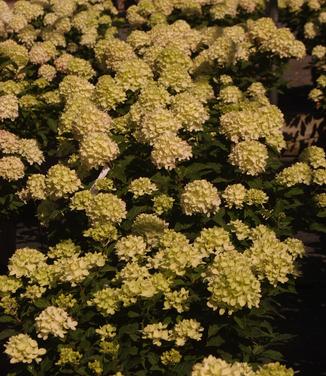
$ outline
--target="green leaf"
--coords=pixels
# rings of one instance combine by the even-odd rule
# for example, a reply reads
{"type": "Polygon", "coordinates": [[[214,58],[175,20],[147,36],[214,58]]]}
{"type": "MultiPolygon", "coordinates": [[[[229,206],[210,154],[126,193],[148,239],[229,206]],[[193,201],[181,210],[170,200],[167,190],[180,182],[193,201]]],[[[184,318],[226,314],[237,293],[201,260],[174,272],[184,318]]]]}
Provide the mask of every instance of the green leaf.
{"type": "Polygon", "coordinates": [[[224,218],[223,218],[225,213],[225,209],[221,208],[217,213],[217,214],[212,217],[212,219],[217,225],[218,223],[218,225],[223,227],[225,224],[224,218]]]}
{"type": "Polygon", "coordinates": [[[7,316],[3,315],[5,316],[0,316],[0,323],[15,323],[17,322],[16,319],[10,316],[7,316]]]}
{"type": "Polygon", "coordinates": [[[288,192],[284,193],[284,197],[290,198],[291,197],[299,195],[304,194],[304,190],[302,188],[296,187],[295,188],[291,188],[288,192]]]}
{"type": "Polygon", "coordinates": [[[277,351],[271,350],[267,350],[262,353],[262,357],[267,360],[277,361],[281,361],[283,358],[281,353],[277,351]]]}
{"type": "Polygon", "coordinates": [[[28,371],[31,375],[36,376],[40,376],[40,374],[36,372],[36,371],[33,366],[29,365],[27,368],[28,371]]]}
{"type": "Polygon", "coordinates": [[[0,340],[2,340],[12,336],[16,334],[17,333],[16,330],[12,329],[6,329],[0,332],[0,340]]]}
{"type": "Polygon", "coordinates": [[[40,298],[41,299],[37,299],[33,304],[38,308],[42,309],[47,307],[48,305],[49,307],[49,303],[46,299],[40,298]]]}
{"type": "Polygon", "coordinates": [[[147,358],[151,365],[156,365],[158,362],[158,358],[157,354],[153,353],[154,352],[150,352],[147,354],[147,358]]]}
{"type": "Polygon", "coordinates": [[[138,329],[138,323],[131,323],[133,324],[126,325],[121,327],[119,331],[119,334],[120,336],[126,334],[131,335],[136,333],[138,329]]]}
{"type": "Polygon", "coordinates": [[[42,359],[41,366],[41,371],[45,373],[46,372],[50,370],[53,366],[52,362],[48,359],[47,358],[43,360],[42,359]]]}
{"type": "Polygon", "coordinates": [[[314,222],[316,223],[312,223],[309,227],[310,230],[319,232],[326,233],[326,226],[320,223],[314,222]]]}
{"type": "Polygon", "coordinates": [[[138,348],[134,346],[132,346],[128,348],[128,353],[131,355],[136,355],[138,352],[138,348]]]}
{"type": "Polygon", "coordinates": [[[318,211],[316,215],[317,215],[317,217],[321,218],[325,218],[326,216],[326,210],[320,210],[322,211],[318,211]]]}
{"type": "Polygon", "coordinates": [[[219,347],[226,341],[220,336],[216,336],[211,338],[207,341],[207,346],[210,347],[208,346],[215,347],[219,347]]]}
{"type": "Polygon", "coordinates": [[[140,316],[140,314],[136,312],[130,311],[128,313],[128,317],[132,318],[136,318],[140,316]]]}
{"type": "Polygon", "coordinates": [[[47,120],[47,124],[50,130],[51,129],[53,132],[57,132],[57,121],[55,119],[49,118],[47,120]]]}
{"type": "Polygon", "coordinates": [[[234,319],[234,320],[241,329],[245,329],[245,325],[244,320],[240,319],[240,318],[235,316],[234,319]]]}
{"type": "Polygon", "coordinates": [[[214,324],[212,325],[210,325],[208,329],[208,338],[212,337],[213,336],[218,333],[218,332],[221,328],[220,325],[214,324]]]}

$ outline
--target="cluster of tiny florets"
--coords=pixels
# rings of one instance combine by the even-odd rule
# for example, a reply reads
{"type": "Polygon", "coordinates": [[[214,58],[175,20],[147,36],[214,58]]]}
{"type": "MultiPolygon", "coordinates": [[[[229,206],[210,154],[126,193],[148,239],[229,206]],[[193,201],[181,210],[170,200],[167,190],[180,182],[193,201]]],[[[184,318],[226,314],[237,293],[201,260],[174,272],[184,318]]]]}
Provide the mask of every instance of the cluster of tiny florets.
{"type": "Polygon", "coordinates": [[[218,210],[221,202],[218,191],[211,183],[206,180],[195,180],[185,186],[184,190],[181,196],[181,203],[183,211],[186,215],[201,214],[205,214],[209,216],[216,213],[218,210]]]}

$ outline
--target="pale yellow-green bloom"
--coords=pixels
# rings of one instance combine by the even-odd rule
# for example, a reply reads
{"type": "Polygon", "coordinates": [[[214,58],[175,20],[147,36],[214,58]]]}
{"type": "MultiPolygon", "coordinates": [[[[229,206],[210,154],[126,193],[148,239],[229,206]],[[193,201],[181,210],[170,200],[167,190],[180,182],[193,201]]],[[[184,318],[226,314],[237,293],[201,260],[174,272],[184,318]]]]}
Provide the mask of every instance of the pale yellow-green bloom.
{"type": "Polygon", "coordinates": [[[200,341],[202,337],[202,333],[204,329],[198,321],[193,319],[183,319],[177,323],[174,327],[172,333],[172,337],[176,344],[176,346],[184,346],[187,340],[190,339],[198,341],[200,341]]]}
{"type": "Polygon", "coordinates": [[[163,168],[169,170],[176,168],[177,163],[180,162],[191,159],[192,155],[192,147],[185,141],[176,135],[172,134],[164,134],[155,139],[151,156],[153,162],[155,166],[159,169],[163,168]]]}
{"type": "Polygon", "coordinates": [[[148,178],[144,177],[140,177],[131,181],[131,182],[128,189],[133,195],[136,198],[146,195],[152,195],[158,189],[155,183],[154,183],[148,178]]]}
{"type": "Polygon", "coordinates": [[[232,165],[239,168],[240,171],[245,174],[255,176],[265,171],[266,166],[268,157],[268,152],[266,146],[257,141],[252,140],[248,141],[243,141],[237,144],[233,147],[231,152],[229,156],[229,160],[232,165]]]}
{"type": "Polygon", "coordinates": [[[250,258],[234,250],[223,253],[215,257],[213,264],[209,267],[205,273],[208,284],[208,290],[211,294],[208,301],[207,305],[214,310],[218,310],[219,314],[223,315],[226,311],[229,315],[234,312],[245,307],[251,308],[259,306],[261,295],[261,287],[259,282],[252,269],[250,258]]]}
{"type": "Polygon", "coordinates": [[[44,265],[47,258],[43,253],[35,249],[26,247],[22,248],[16,250],[9,260],[8,268],[9,270],[9,274],[17,277],[18,278],[25,276],[26,277],[30,277],[40,266],[44,265]]]}
{"type": "Polygon", "coordinates": [[[155,213],[159,215],[161,215],[167,212],[172,209],[174,201],[175,201],[174,198],[169,196],[165,194],[161,194],[157,196],[156,196],[152,199],[153,203],[153,208],[155,213]]]}
{"type": "Polygon", "coordinates": [[[79,154],[80,152],[81,161],[89,168],[96,168],[101,167],[116,159],[119,154],[119,148],[116,142],[112,140],[109,136],[104,133],[90,133],[81,140],[79,154]]]}
{"type": "Polygon", "coordinates": [[[160,357],[162,364],[167,365],[172,365],[180,363],[182,356],[179,351],[175,349],[170,349],[172,350],[166,351],[160,357]]]}
{"type": "Polygon", "coordinates": [[[82,186],[81,182],[76,173],[76,172],[61,164],[58,164],[51,167],[48,171],[45,179],[46,189],[47,195],[54,200],[66,197],[75,192],[82,186]]]}
{"type": "Polygon", "coordinates": [[[82,356],[79,352],[74,350],[69,346],[62,346],[58,348],[59,354],[59,360],[55,363],[56,365],[75,364],[79,364],[82,357],[82,356]]]}
{"type": "Polygon", "coordinates": [[[121,238],[116,242],[115,247],[116,253],[119,259],[125,261],[133,261],[142,259],[146,254],[149,250],[148,251],[147,245],[142,236],[129,235],[121,238]]]}
{"type": "Polygon", "coordinates": [[[194,180],[186,185],[182,194],[181,195],[181,204],[183,212],[187,215],[201,214],[205,214],[208,216],[215,214],[218,210],[221,202],[218,191],[211,183],[206,180],[194,180]]]}
{"type": "MultiPolygon", "coordinates": [[[[6,119],[15,120],[18,116],[18,100],[16,96],[12,94],[8,94],[6,95],[0,96],[0,122],[6,119]]],[[[1,51],[1,46],[0,48],[0,53],[1,51]]]]}
{"type": "Polygon", "coordinates": [[[276,177],[276,181],[278,184],[290,187],[297,184],[301,184],[310,185],[312,178],[312,172],[308,164],[303,162],[297,162],[289,167],[285,168],[279,173],[278,173],[276,177]]]}
{"type": "Polygon", "coordinates": [[[24,176],[25,172],[25,167],[23,163],[19,157],[13,156],[6,156],[1,158],[0,159],[0,178],[1,178],[10,182],[19,180],[20,179],[24,176]]]}
{"type": "Polygon", "coordinates": [[[268,376],[272,375],[283,376],[294,376],[294,372],[292,368],[287,368],[283,365],[282,365],[278,362],[274,363],[269,363],[265,365],[260,367],[256,373],[256,376],[268,376]]]}
{"type": "Polygon", "coordinates": [[[157,346],[161,346],[162,345],[162,341],[171,341],[172,339],[172,331],[167,329],[167,325],[160,322],[159,323],[149,324],[145,326],[142,332],[143,332],[142,338],[152,340],[153,344],[157,346]]]}
{"type": "Polygon", "coordinates": [[[103,371],[102,365],[100,361],[99,360],[96,360],[88,362],[88,368],[96,375],[102,375],[103,371]]]}
{"type": "Polygon", "coordinates": [[[223,193],[222,192],[222,197],[224,200],[226,207],[230,208],[234,207],[238,209],[243,207],[244,202],[246,197],[246,188],[241,184],[233,184],[228,186],[227,186],[223,193]]]}
{"type": "Polygon", "coordinates": [[[38,363],[42,361],[42,357],[47,351],[43,348],[39,348],[37,342],[29,336],[25,334],[19,334],[9,338],[5,345],[5,352],[10,358],[10,363],[14,364],[17,363],[26,363],[30,364],[34,361],[38,363]]]}
{"type": "Polygon", "coordinates": [[[57,307],[53,306],[49,306],[40,313],[35,319],[35,324],[38,337],[43,339],[47,339],[50,334],[56,337],[64,338],[68,331],[69,330],[76,330],[77,322],[72,319],[64,309],[57,307]]]}

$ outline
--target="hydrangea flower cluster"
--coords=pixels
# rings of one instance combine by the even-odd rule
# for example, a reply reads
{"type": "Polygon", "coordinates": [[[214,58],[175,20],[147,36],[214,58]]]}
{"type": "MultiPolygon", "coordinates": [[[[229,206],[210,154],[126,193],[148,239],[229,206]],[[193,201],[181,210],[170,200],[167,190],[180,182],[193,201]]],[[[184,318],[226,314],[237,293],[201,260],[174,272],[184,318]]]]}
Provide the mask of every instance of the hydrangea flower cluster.
{"type": "Polygon", "coordinates": [[[15,363],[25,363],[29,364],[33,362],[33,361],[38,362],[42,362],[42,356],[46,353],[46,349],[38,347],[38,343],[29,336],[25,334],[19,334],[11,337],[8,341],[5,346],[5,353],[10,356],[10,362],[14,364],[15,363]]]}
{"type": "Polygon", "coordinates": [[[228,185],[222,194],[222,198],[223,198],[225,202],[225,206],[229,208],[242,208],[245,203],[250,206],[255,205],[263,205],[268,201],[268,197],[265,192],[259,189],[252,188],[246,189],[244,185],[240,184],[231,184],[233,185],[228,185]]]}
{"type": "Polygon", "coordinates": [[[77,322],[72,319],[67,313],[64,309],[52,306],[49,306],[38,315],[35,319],[36,325],[36,329],[38,333],[38,337],[45,339],[51,334],[57,337],[63,338],[69,330],[76,330],[77,322]]]}
{"type": "Polygon", "coordinates": [[[292,368],[287,368],[279,363],[277,362],[273,363],[269,363],[259,368],[256,372],[246,363],[242,363],[236,362],[232,364],[225,361],[219,358],[214,357],[213,355],[208,355],[202,362],[195,364],[192,370],[191,376],[222,376],[226,375],[235,376],[263,376],[272,375],[293,376],[294,372],[292,368]]]}
{"type": "Polygon", "coordinates": [[[187,215],[200,214],[204,214],[208,216],[215,214],[218,210],[221,202],[218,191],[211,183],[206,180],[196,180],[187,184],[185,187],[181,197],[181,203],[183,211],[187,215]]]}
{"type": "Polygon", "coordinates": [[[36,164],[41,165],[45,159],[35,139],[27,139],[21,138],[12,133],[5,130],[0,130],[0,151],[3,156],[0,159],[0,177],[5,180],[9,181],[16,181],[22,178],[25,174],[25,166],[22,160],[23,158],[30,165],[36,164]]]}
{"type": "Polygon", "coordinates": [[[261,288],[260,283],[256,276],[254,275],[250,261],[245,256],[234,251],[230,251],[216,257],[213,263],[206,273],[206,277],[208,284],[208,291],[212,294],[208,302],[208,306],[214,310],[219,309],[219,314],[223,315],[227,311],[230,315],[236,310],[246,306],[250,308],[259,306],[261,294],[261,288]]]}

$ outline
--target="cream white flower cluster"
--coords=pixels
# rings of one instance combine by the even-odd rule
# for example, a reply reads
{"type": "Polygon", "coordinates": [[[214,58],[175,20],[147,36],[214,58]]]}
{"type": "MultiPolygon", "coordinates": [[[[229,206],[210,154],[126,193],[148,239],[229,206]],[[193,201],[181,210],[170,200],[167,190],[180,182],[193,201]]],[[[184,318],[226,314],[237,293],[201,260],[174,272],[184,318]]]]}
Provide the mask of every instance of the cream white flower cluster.
{"type": "Polygon", "coordinates": [[[213,20],[220,20],[226,17],[236,17],[239,13],[244,12],[249,14],[263,9],[265,3],[261,0],[250,0],[252,1],[242,0],[222,1],[216,2],[209,0],[180,0],[176,1],[172,0],[166,0],[164,1],[155,1],[151,2],[145,1],[141,1],[136,5],[129,7],[127,11],[127,18],[129,23],[135,26],[138,26],[146,24],[150,26],[164,24],[167,22],[167,18],[175,11],[176,11],[185,16],[190,15],[198,17],[203,17],[204,7],[208,7],[210,16],[213,20]]]}
{"type": "Polygon", "coordinates": [[[20,138],[14,134],[5,130],[0,130],[0,152],[5,155],[0,158],[0,177],[9,181],[16,181],[23,177],[25,173],[25,166],[21,159],[25,159],[29,165],[40,164],[44,161],[44,156],[35,139],[28,139],[20,138]]]}
{"type": "Polygon", "coordinates": [[[249,259],[243,255],[235,251],[230,251],[217,256],[205,274],[208,285],[208,290],[211,294],[207,305],[214,310],[219,310],[219,314],[223,315],[226,311],[230,314],[237,310],[246,306],[250,308],[259,306],[261,295],[261,288],[260,283],[253,271],[249,259]]]}
{"type": "Polygon", "coordinates": [[[68,197],[75,192],[78,191],[82,184],[75,170],[73,170],[68,167],[61,164],[56,164],[50,168],[45,176],[41,174],[33,174],[28,177],[26,186],[20,193],[20,197],[25,200],[31,199],[40,200],[47,198],[54,200],[68,197]]]}
{"type": "Polygon", "coordinates": [[[181,361],[182,357],[182,356],[179,351],[175,349],[170,349],[172,350],[166,351],[161,355],[160,359],[163,365],[173,365],[177,364],[181,361]]]}
{"type": "Polygon", "coordinates": [[[203,214],[209,216],[214,214],[218,211],[221,201],[218,191],[211,183],[206,180],[194,180],[186,185],[183,192],[181,196],[181,203],[183,211],[186,215],[203,214]]]}
{"type": "Polygon", "coordinates": [[[55,246],[49,247],[49,251],[47,253],[47,257],[57,259],[70,257],[74,256],[78,256],[81,252],[81,248],[77,245],[70,239],[69,239],[58,242],[55,246]]]}
{"type": "Polygon", "coordinates": [[[311,146],[309,147],[308,147],[301,153],[300,158],[302,161],[308,163],[313,169],[324,168],[326,167],[326,163],[325,152],[322,148],[315,146],[311,146]]]}
{"type": "Polygon", "coordinates": [[[307,185],[314,184],[323,187],[326,183],[326,162],[325,153],[323,149],[315,146],[312,146],[307,148],[301,153],[300,158],[302,162],[297,162],[290,166],[283,169],[276,177],[277,183],[284,186],[291,187],[297,184],[303,184],[307,185]]]}
{"type": "Polygon", "coordinates": [[[133,195],[136,198],[140,197],[144,195],[150,195],[154,193],[158,189],[157,186],[148,178],[143,177],[136,179],[131,182],[129,188],[129,190],[133,195]]]}
{"type": "Polygon", "coordinates": [[[201,262],[203,255],[200,254],[199,250],[192,246],[186,238],[180,236],[172,230],[171,232],[166,232],[162,236],[158,252],[149,259],[149,265],[156,269],[162,270],[167,273],[170,273],[181,276],[186,274],[187,269],[198,266],[201,262]]]}
{"type": "Polygon", "coordinates": [[[60,346],[58,350],[59,354],[59,360],[55,363],[56,365],[73,364],[79,364],[80,360],[81,360],[82,356],[79,352],[72,349],[71,347],[67,346],[62,346],[61,348],[60,346]]]}
{"type": "Polygon", "coordinates": [[[15,363],[25,363],[29,364],[34,361],[38,363],[42,361],[42,356],[46,354],[46,349],[38,347],[38,343],[34,340],[27,334],[19,334],[9,338],[9,339],[5,345],[5,352],[10,358],[10,363],[14,364],[15,363]]]}
{"type": "Polygon", "coordinates": [[[144,327],[143,332],[143,338],[152,340],[153,344],[157,346],[161,346],[163,341],[175,341],[176,346],[184,346],[188,339],[199,341],[201,340],[203,328],[199,322],[193,319],[183,319],[175,324],[174,328],[168,330],[168,325],[161,322],[148,325],[144,327]]]}
{"type": "MultiPolygon", "coordinates": [[[[0,96],[0,120],[1,122],[5,120],[6,119],[14,120],[19,116],[18,109],[18,100],[16,96],[12,94],[6,94],[8,95],[4,95],[0,96]]],[[[1,43],[0,45],[0,51],[1,49],[1,43]]]]}
{"type": "MultiPolygon", "coordinates": [[[[289,275],[297,275],[295,263],[296,259],[303,256],[304,250],[302,242],[296,239],[289,238],[282,242],[278,240],[274,232],[266,226],[261,225],[255,228],[241,228],[241,221],[233,221],[232,225],[239,239],[249,239],[253,244],[243,253],[238,252],[232,243],[230,233],[222,228],[216,227],[204,229],[192,245],[183,234],[160,227],[160,239],[153,243],[157,249],[154,253],[152,248],[148,248],[142,237],[131,235],[121,238],[116,244],[116,253],[120,260],[127,262],[117,275],[116,281],[119,285],[98,290],[87,304],[94,305],[105,316],[115,314],[121,307],[136,303],[138,299],[152,297],[163,292],[164,298],[163,309],[168,310],[173,309],[181,313],[189,309],[191,302],[190,291],[184,288],[178,289],[172,288],[174,278],[182,276],[201,265],[205,265],[205,271],[202,276],[203,280],[207,283],[207,290],[211,293],[206,305],[214,310],[218,310],[220,314],[230,314],[244,307],[258,307],[261,299],[261,281],[266,279],[273,286],[287,282],[289,275]],[[209,261],[209,255],[214,255],[213,263],[209,261]]],[[[144,236],[147,232],[143,231],[137,234],[144,236]]]]}
{"type": "Polygon", "coordinates": [[[314,196],[314,200],[315,200],[317,206],[321,208],[325,208],[326,206],[326,193],[319,193],[314,196]]]}
{"type": "Polygon", "coordinates": [[[296,258],[304,256],[304,247],[301,241],[294,239],[288,239],[284,242],[280,242],[273,231],[263,225],[260,225],[252,231],[250,236],[253,242],[252,246],[247,250],[245,251],[244,255],[248,257],[252,266],[258,273],[258,278],[262,279],[266,278],[271,285],[275,286],[280,283],[284,283],[288,281],[289,275],[297,275],[296,266],[294,262],[296,258]]]}
{"type": "Polygon", "coordinates": [[[38,315],[35,319],[35,324],[37,333],[39,338],[46,340],[50,334],[56,337],[64,338],[68,331],[69,330],[75,330],[78,323],[71,318],[64,309],[57,307],[49,306],[38,315]]]}
{"type": "Polygon", "coordinates": [[[85,210],[86,214],[90,221],[93,226],[109,223],[114,224],[119,224],[122,220],[126,218],[127,212],[126,207],[126,203],[122,199],[118,198],[115,194],[109,193],[103,193],[101,192],[93,196],[89,191],[81,191],[72,198],[71,203],[71,208],[78,210],[85,210]]]}
{"type": "Polygon", "coordinates": [[[268,201],[268,197],[266,193],[259,189],[250,188],[252,189],[246,189],[244,185],[240,184],[231,184],[233,185],[228,185],[222,194],[222,198],[223,198],[225,202],[225,206],[229,208],[242,208],[244,204],[251,205],[262,205],[268,201]]]}
{"type": "Polygon", "coordinates": [[[155,196],[152,201],[153,201],[153,208],[155,213],[159,215],[161,215],[165,213],[170,211],[172,209],[175,199],[172,197],[165,194],[162,194],[155,196]]]}
{"type": "Polygon", "coordinates": [[[287,58],[291,57],[296,58],[302,58],[306,53],[304,44],[296,39],[289,29],[285,28],[277,28],[272,19],[268,18],[261,18],[255,21],[249,19],[247,23],[250,35],[255,41],[259,43],[259,50],[279,56],[281,58],[287,58]]]}
{"type": "Polygon", "coordinates": [[[229,161],[232,165],[236,167],[244,174],[254,176],[258,175],[264,172],[266,168],[268,156],[268,152],[267,147],[263,144],[257,141],[253,140],[249,140],[240,142],[234,145],[229,156],[229,161]]]}
{"type": "Polygon", "coordinates": [[[234,246],[232,242],[231,243],[230,233],[221,227],[215,226],[210,228],[204,228],[196,238],[193,244],[194,246],[203,257],[207,257],[212,254],[217,255],[226,251],[234,250],[234,246]]]}
{"type": "Polygon", "coordinates": [[[289,187],[300,183],[308,185],[311,183],[312,176],[312,172],[308,164],[303,162],[296,162],[291,166],[286,168],[279,173],[276,178],[277,182],[282,185],[289,187]]]}
{"type": "Polygon", "coordinates": [[[20,179],[24,176],[25,172],[25,167],[23,163],[19,157],[11,156],[8,156],[0,158],[0,176],[1,178],[10,182],[19,180],[20,179]]]}
{"type": "Polygon", "coordinates": [[[305,39],[310,40],[321,36],[322,32],[323,25],[326,21],[326,16],[324,4],[324,0],[283,0],[279,2],[279,7],[284,9],[285,8],[299,17],[306,13],[309,8],[309,16],[304,18],[304,22],[303,29],[305,39]]]}
{"type": "Polygon", "coordinates": [[[220,123],[219,132],[236,144],[240,141],[259,140],[263,140],[269,145],[276,148],[279,151],[286,146],[283,138],[282,129],[284,125],[284,118],[282,113],[276,106],[269,104],[267,97],[265,95],[265,88],[258,82],[249,86],[246,93],[242,93],[236,86],[227,86],[220,90],[219,100],[225,105],[224,112],[220,119],[220,123]],[[237,104],[236,110],[231,107],[231,112],[227,105],[231,102],[237,104]],[[232,90],[232,94],[226,91],[232,90]],[[236,92],[236,99],[235,96],[234,89],[236,92]]]}
{"type": "Polygon", "coordinates": [[[257,20],[248,20],[245,27],[237,25],[229,27],[225,27],[222,31],[222,33],[217,30],[212,30],[212,37],[205,41],[209,48],[204,50],[194,59],[194,65],[193,70],[197,73],[217,64],[222,67],[233,65],[240,61],[248,61],[250,56],[259,53],[275,56],[285,59],[290,58],[302,58],[306,53],[304,44],[296,39],[289,29],[285,28],[278,28],[270,18],[260,18],[257,20]]]}
{"type": "MultiPolygon", "coordinates": [[[[8,267],[10,276],[17,278],[25,277],[29,280],[29,284],[26,288],[25,293],[21,296],[32,299],[40,297],[46,290],[46,288],[50,288],[57,284],[69,282],[73,287],[81,283],[90,273],[94,268],[99,268],[105,265],[106,261],[106,256],[99,252],[87,252],[82,256],[78,255],[81,251],[80,247],[76,246],[70,239],[57,244],[55,247],[50,247],[50,252],[46,255],[35,249],[29,248],[25,248],[17,249],[9,261],[8,267]]],[[[0,292],[6,293],[10,292],[13,293],[22,286],[14,279],[10,278],[6,278],[2,281],[8,283],[7,288],[1,287],[0,292]]]]}
{"type": "Polygon", "coordinates": [[[100,252],[93,252],[95,253],[88,252],[84,256],[80,257],[76,255],[72,255],[71,257],[64,257],[59,259],[54,262],[54,266],[59,272],[59,282],[67,282],[71,284],[71,286],[76,286],[81,282],[90,274],[90,270],[95,267],[100,267],[104,266],[106,261],[106,257],[100,252]]]}
{"type": "Polygon", "coordinates": [[[21,286],[22,288],[22,283],[20,280],[13,277],[5,276],[6,275],[1,275],[0,278],[0,293],[1,295],[5,295],[9,293],[15,293],[21,286]]]}
{"type": "MultiPolygon", "coordinates": [[[[309,98],[315,103],[317,108],[325,108],[325,103],[326,93],[325,95],[326,87],[326,68],[325,64],[326,60],[326,46],[318,44],[312,49],[311,54],[313,58],[315,67],[317,72],[319,76],[316,81],[316,87],[311,90],[309,94],[309,98]]],[[[326,14],[326,12],[323,13],[326,14]]]]}
{"type": "Polygon", "coordinates": [[[304,247],[302,242],[297,239],[289,238],[282,242],[278,240],[274,232],[263,224],[251,229],[240,221],[231,221],[231,225],[239,240],[250,239],[253,244],[243,253],[237,252],[229,239],[229,235],[224,229],[204,229],[200,237],[196,239],[194,245],[205,251],[204,257],[212,253],[216,255],[213,263],[209,265],[203,275],[208,284],[207,288],[211,295],[207,304],[214,310],[219,310],[220,315],[226,312],[231,313],[246,306],[250,308],[259,306],[261,295],[260,281],[266,279],[274,286],[288,281],[289,275],[297,275],[295,261],[304,255],[304,247]],[[210,232],[217,237],[211,239],[212,247],[205,250],[205,245],[200,247],[202,237],[206,238],[210,232]]]}
{"type": "Polygon", "coordinates": [[[293,376],[294,372],[292,368],[287,368],[279,363],[267,363],[266,365],[259,367],[257,371],[254,371],[249,364],[245,363],[236,362],[232,364],[225,361],[219,358],[214,357],[213,355],[209,355],[208,357],[204,358],[202,362],[195,364],[192,370],[191,376],[268,376],[293,376]]]}
{"type": "Polygon", "coordinates": [[[121,238],[116,242],[115,247],[116,253],[120,260],[129,261],[140,259],[145,257],[148,251],[147,245],[143,238],[143,237],[133,235],[129,235],[121,238]]]}
{"type": "Polygon", "coordinates": [[[46,260],[46,255],[35,249],[29,248],[21,248],[17,249],[13,256],[10,258],[8,266],[9,274],[18,277],[16,278],[25,277],[30,277],[35,270],[41,266],[39,265],[44,265],[46,260]]]}

